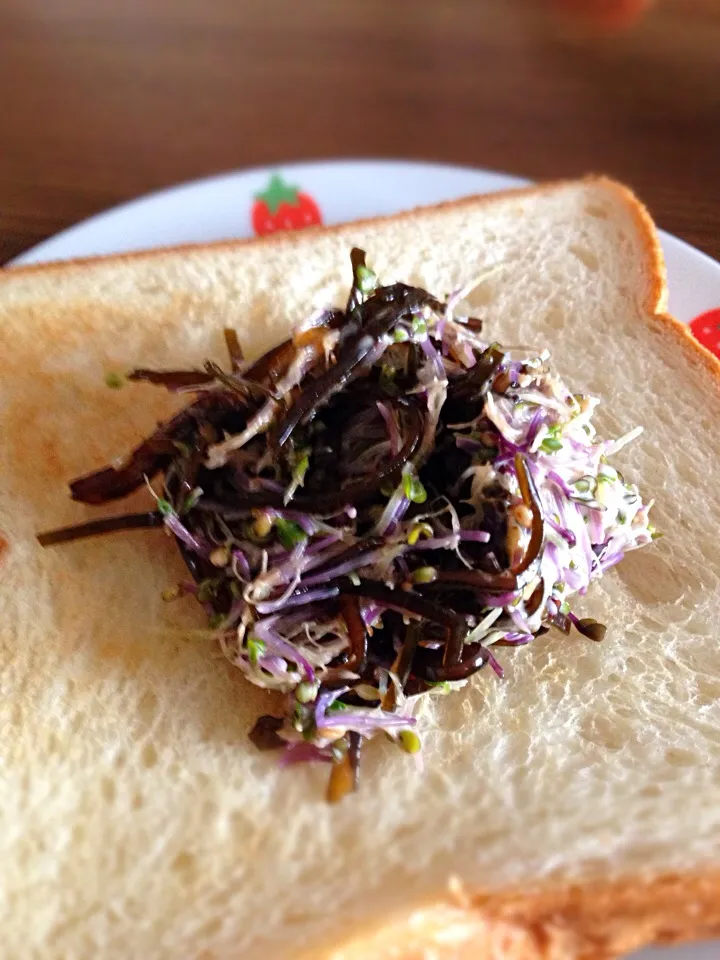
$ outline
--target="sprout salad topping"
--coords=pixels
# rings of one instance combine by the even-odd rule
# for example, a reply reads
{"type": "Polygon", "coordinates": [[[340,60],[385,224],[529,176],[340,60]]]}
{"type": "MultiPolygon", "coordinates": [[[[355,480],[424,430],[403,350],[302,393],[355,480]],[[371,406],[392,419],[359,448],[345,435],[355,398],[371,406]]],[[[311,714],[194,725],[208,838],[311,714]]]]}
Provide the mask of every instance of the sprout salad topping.
{"type": "Polygon", "coordinates": [[[443,300],[403,283],[382,286],[357,248],[352,253],[353,282],[346,308],[317,311],[285,341],[251,364],[245,361],[235,332],[226,331],[229,371],[209,361],[199,370],[135,370],[127,378],[192,395],[191,403],[160,427],[121,463],[73,481],[72,498],[93,505],[121,498],[147,483],[154,501],[149,510],[46,533],[38,538],[44,546],[113,531],[158,527],[174,536],[192,578],[163,594],[167,601],[188,593],[203,605],[225,656],[254,684],[284,695],[282,708],[258,720],[249,736],[259,749],[280,749],[283,765],[322,760],[332,765],[327,797],[334,802],[356,786],[362,743],[381,732],[411,755],[422,750],[416,715],[420,698],[457,687],[486,665],[502,678],[496,648],[526,644],[551,626],[601,641],[606,626],[574,615],[568,602],[624,557],[656,536],[637,490],[609,461],[639,430],[613,441],[598,439],[591,419],[599,400],[571,392],[548,367],[548,355],[486,341],[479,320],[457,314],[466,288],[443,300]]]}

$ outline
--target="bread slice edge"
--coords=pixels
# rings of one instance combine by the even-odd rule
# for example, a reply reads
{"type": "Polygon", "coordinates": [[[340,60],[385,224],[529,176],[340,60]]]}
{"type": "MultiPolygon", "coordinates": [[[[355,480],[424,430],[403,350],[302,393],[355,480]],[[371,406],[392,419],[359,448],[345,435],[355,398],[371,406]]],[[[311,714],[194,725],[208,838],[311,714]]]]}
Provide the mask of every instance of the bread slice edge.
{"type": "Polygon", "coordinates": [[[667,874],[655,877],[633,876],[619,879],[515,889],[487,894],[466,892],[458,882],[450,882],[446,899],[429,904],[329,954],[329,960],[483,960],[611,960],[645,946],[711,939],[720,935],[720,870],[713,869],[691,874],[667,874]]]}

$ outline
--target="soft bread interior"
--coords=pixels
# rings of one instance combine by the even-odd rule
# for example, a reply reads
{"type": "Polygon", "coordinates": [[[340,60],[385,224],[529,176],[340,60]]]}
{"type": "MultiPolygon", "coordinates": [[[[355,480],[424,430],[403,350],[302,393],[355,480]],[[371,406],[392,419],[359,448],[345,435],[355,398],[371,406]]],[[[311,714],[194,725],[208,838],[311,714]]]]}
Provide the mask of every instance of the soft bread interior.
{"type": "Polygon", "coordinates": [[[697,868],[720,860],[720,546],[720,502],[715,491],[720,452],[718,371],[659,311],[665,306],[653,231],[627,193],[600,179],[468,202],[397,218],[248,244],[156,254],[7,274],[0,281],[1,532],[7,541],[0,584],[0,793],[1,931],[6,956],[192,958],[316,956],[395,914],[444,894],[453,875],[471,889],[501,889],[513,884],[697,868]],[[127,451],[173,406],[167,394],[148,386],[106,387],[104,374],[133,367],[196,364],[208,355],[223,362],[222,328],[235,325],[247,353],[259,353],[318,305],[344,301],[349,280],[348,252],[360,244],[383,279],[406,279],[445,295],[491,263],[503,266],[469,298],[492,340],[551,347],[556,365],[573,386],[602,396],[601,426],[614,434],[643,423],[644,435],[617,458],[655,505],[655,522],[666,538],[628,558],[578,605],[581,612],[610,624],[605,644],[551,634],[520,650],[502,650],[506,681],[482,672],[463,692],[427,702],[423,724],[424,770],[381,739],[367,748],[361,791],[334,808],[323,803],[326,768],[279,770],[274,756],[255,752],[246,732],[260,712],[272,712],[272,697],[249,686],[201,632],[203,617],[191,600],[164,605],[160,591],[185,576],[172,542],[160,531],[137,532],[49,550],[36,546],[36,531],[98,515],[67,500],[66,481],[127,451]]]}

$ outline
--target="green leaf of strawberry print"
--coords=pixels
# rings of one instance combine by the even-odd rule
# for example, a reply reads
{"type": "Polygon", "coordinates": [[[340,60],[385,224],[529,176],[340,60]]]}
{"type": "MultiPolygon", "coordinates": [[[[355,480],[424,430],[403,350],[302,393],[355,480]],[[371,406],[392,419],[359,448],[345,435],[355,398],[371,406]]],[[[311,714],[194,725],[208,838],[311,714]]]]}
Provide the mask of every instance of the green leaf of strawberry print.
{"type": "Polygon", "coordinates": [[[251,214],[254,232],[259,236],[264,236],[281,230],[298,229],[322,223],[322,218],[317,204],[313,198],[296,187],[285,182],[280,174],[274,174],[270,179],[267,188],[256,195],[251,214]]]}
{"type": "Polygon", "coordinates": [[[263,191],[255,195],[255,200],[264,202],[271,214],[276,215],[282,203],[286,203],[292,206],[296,205],[298,194],[297,188],[286,183],[279,174],[274,174],[271,178],[268,187],[263,191]]]}

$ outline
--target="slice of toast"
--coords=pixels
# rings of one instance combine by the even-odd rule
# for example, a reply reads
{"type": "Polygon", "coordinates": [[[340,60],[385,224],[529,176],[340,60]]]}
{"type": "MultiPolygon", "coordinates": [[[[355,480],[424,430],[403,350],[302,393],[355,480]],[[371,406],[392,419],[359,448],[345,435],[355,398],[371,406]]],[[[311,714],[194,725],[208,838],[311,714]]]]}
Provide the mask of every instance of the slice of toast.
{"type": "Polygon", "coordinates": [[[74,958],[373,958],[603,958],[648,942],[720,934],[720,503],[715,490],[720,458],[720,365],[667,315],[663,265],[652,221],[630,193],[608,180],[592,179],[453,203],[386,219],[247,242],[15,270],[0,274],[0,397],[2,453],[0,626],[2,746],[0,773],[0,927],[6,956],[74,958]],[[505,681],[481,673],[468,687],[427,707],[423,771],[378,740],[367,749],[361,790],[336,807],[323,803],[324,769],[279,770],[275,757],[257,752],[246,736],[257,715],[272,711],[272,695],[251,687],[217,652],[192,601],[164,605],[160,593],[184,576],[174,543],[160,531],[136,532],[44,550],[34,541],[37,531],[100,515],[68,500],[66,482],[125,453],[178,403],[147,385],[108,389],[105,376],[135,366],[175,367],[223,357],[222,328],[235,326],[248,356],[270,345],[317,306],[344,301],[349,283],[348,251],[359,244],[383,280],[402,279],[446,295],[490,264],[503,264],[468,300],[493,340],[548,348],[569,384],[602,397],[600,429],[616,436],[641,423],[646,432],[617,459],[655,505],[654,520],[665,539],[631,556],[589,591],[580,610],[610,626],[604,645],[549,633],[526,648],[503,651],[505,681]]]}

